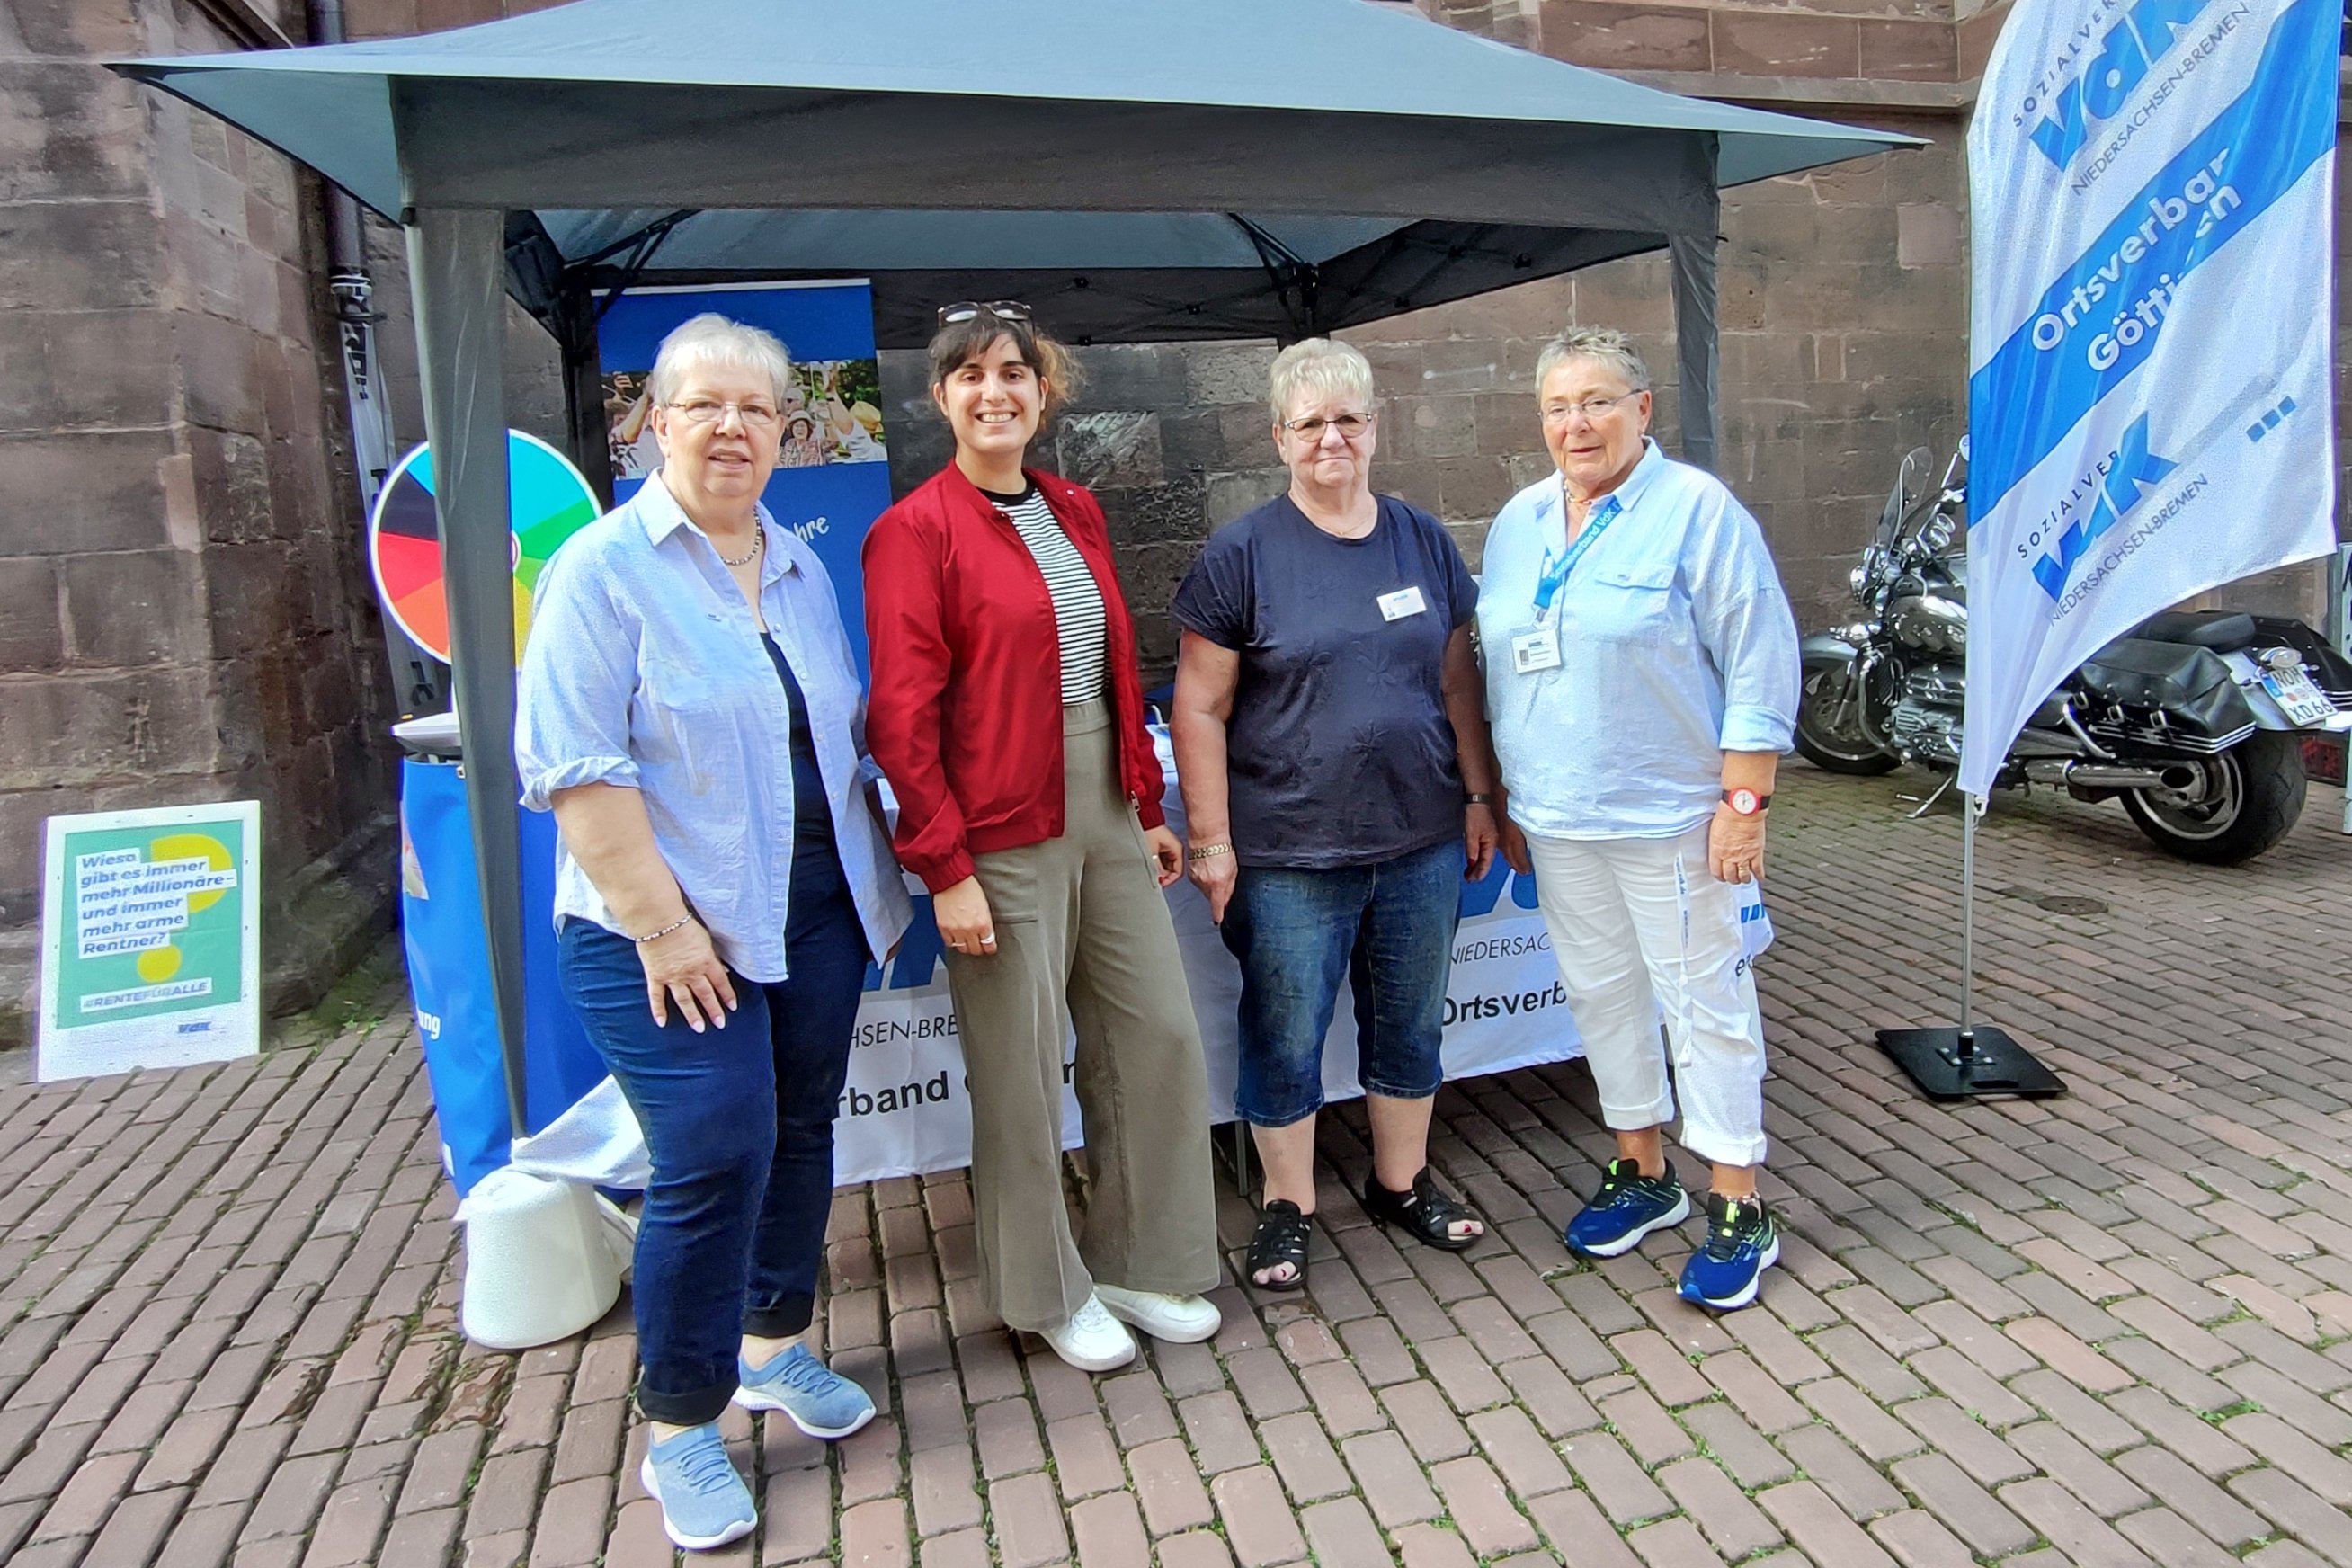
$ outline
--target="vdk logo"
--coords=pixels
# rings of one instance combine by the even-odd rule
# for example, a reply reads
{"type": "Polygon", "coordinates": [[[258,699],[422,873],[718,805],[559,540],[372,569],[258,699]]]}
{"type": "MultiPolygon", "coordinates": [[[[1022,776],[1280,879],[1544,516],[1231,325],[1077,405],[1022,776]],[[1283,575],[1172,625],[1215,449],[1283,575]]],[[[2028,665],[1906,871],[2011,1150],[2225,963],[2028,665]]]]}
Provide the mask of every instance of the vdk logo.
{"type": "Polygon", "coordinates": [[[2053,551],[2032,565],[2033,577],[2053,601],[2061,600],[2071,577],[2094,543],[2137,505],[2145,490],[2160,483],[2178,465],[2147,450],[2148,415],[2144,413],[2126,428],[2098,497],[2088,516],[2074,523],[2057,541],[2053,551]]]}
{"type": "Polygon", "coordinates": [[[2141,0],[2100,39],[2100,53],[2082,74],[2058,89],[2045,116],[2031,133],[2032,143],[2063,170],[2098,124],[2113,117],[2178,36],[2206,6],[2210,0],[2141,0]]]}

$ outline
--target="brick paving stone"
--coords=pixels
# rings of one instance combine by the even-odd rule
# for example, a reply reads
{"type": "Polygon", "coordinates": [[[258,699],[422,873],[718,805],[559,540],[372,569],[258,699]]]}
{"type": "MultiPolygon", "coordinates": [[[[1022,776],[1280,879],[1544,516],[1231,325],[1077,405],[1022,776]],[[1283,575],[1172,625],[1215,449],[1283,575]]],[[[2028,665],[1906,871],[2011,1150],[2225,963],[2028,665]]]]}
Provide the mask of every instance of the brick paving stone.
{"type": "Polygon", "coordinates": [[[1676,1518],[1636,1529],[1626,1537],[1627,1542],[1649,1568],[1712,1568],[1724,1561],[1706,1542],[1696,1526],[1686,1519],[1676,1518]]]}
{"type": "Polygon", "coordinates": [[[1382,1431],[1349,1438],[1341,1445],[1341,1452],[1363,1495],[1382,1526],[1393,1531],[1404,1524],[1437,1518],[1444,1509],[1405,1442],[1393,1432],[1382,1431]]]}
{"type": "Polygon", "coordinates": [[[1354,1484],[1325,1432],[1310,1414],[1302,1412],[1278,1417],[1261,1426],[1259,1438],[1289,1497],[1302,1503],[1349,1491],[1354,1484]]]}
{"type": "Polygon", "coordinates": [[[1447,1504],[1447,1512],[1465,1540],[1481,1558],[1537,1545],[1537,1531],[1513,1505],[1510,1492],[1486,1459],[1474,1457],[1446,1462],[1432,1467],[1430,1478],[1447,1504]]]}
{"type": "Polygon", "coordinates": [[[1213,1474],[1259,1462],[1261,1456],[1256,1436],[1235,1396],[1222,1390],[1188,1398],[1179,1404],[1178,1412],[1203,1474],[1213,1474]]]}
{"type": "Polygon", "coordinates": [[[1685,1423],[1715,1459],[1721,1463],[1743,1488],[1751,1489],[1789,1479],[1795,1468],[1791,1461],[1727,1404],[1696,1406],[1685,1413],[1685,1423]]]}
{"type": "Polygon", "coordinates": [[[1459,1535],[1429,1524],[1410,1525],[1395,1536],[1402,1568],[1473,1568],[1475,1559],[1459,1535]]]}
{"type": "Polygon", "coordinates": [[[1069,1512],[1080,1568],[1126,1568],[1149,1562],[1150,1547],[1134,1498],[1123,1492],[1100,1495],[1076,1505],[1069,1512]]]}
{"type": "Polygon", "coordinates": [[[1234,1554],[1226,1550],[1223,1539],[1202,1529],[1181,1535],[1172,1535],[1159,1544],[1160,1568],[1234,1568],[1234,1554]]]}
{"type": "Polygon", "coordinates": [[[1717,1389],[1680,1350],[1655,1329],[1643,1329],[1617,1335],[1607,1347],[1641,1380],[1658,1401],[1672,1407],[1687,1405],[1711,1396],[1717,1389]]]}
{"type": "Polygon", "coordinates": [[[1812,1426],[1789,1433],[1781,1440],[1781,1446],[1811,1480],[1829,1495],[1853,1519],[1864,1521],[1903,1506],[1903,1499],[1884,1476],[1826,1426],[1812,1426]]]}
{"type": "Polygon", "coordinates": [[[2045,1420],[2012,1428],[2007,1437],[2014,1447],[2103,1518],[2111,1519],[2146,1506],[2152,1500],[2137,1483],[2099,1458],[2063,1428],[2045,1420]]]}
{"type": "Polygon", "coordinates": [[[1835,1563],[1840,1568],[1873,1568],[1878,1564],[1892,1564],[1893,1559],[1824,1491],[1810,1480],[1793,1480],[1759,1493],[1756,1502],[1792,1541],[1818,1563],[1835,1563]]]}
{"type": "Polygon", "coordinates": [[[1211,1492],[1224,1527],[1224,1536],[1241,1568],[1267,1568],[1304,1557],[1306,1547],[1296,1517],[1272,1468],[1257,1466],[1222,1473],[1211,1484],[1211,1492]]]}
{"type": "Polygon", "coordinates": [[[1034,1472],[992,1484],[990,1489],[990,1511],[1003,1563],[1009,1568],[1034,1568],[1066,1556],[1069,1549],[1062,1510],[1049,1477],[1034,1472]]]}
{"type": "Polygon", "coordinates": [[[1873,1538],[1906,1568],[1972,1568],[1979,1559],[1962,1542],[1928,1514],[1919,1510],[1909,1510],[1873,1521],[1868,1530],[1873,1538]]]}
{"type": "Polygon", "coordinates": [[[1026,1400],[1015,1399],[989,1404],[973,1412],[973,1439],[984,1474],[990,1480],[1038,1468],[1045,1463],[1045,1451],[1038,1431],[1035,1410],[1026,1400]]]}
{"type": "Polygon", "coordinates": [[[1934,1398],[1909,1402],[1895,1408],[1895,1414],[1939,1451],[1948,1454],[1985,1485],[1990,1486],[2032,1474],[2036,1467],[2000,1439],[1981,1421],[1949,1400],[1934,1398]]]}
{"type": "MultiPolygon", "coordinates": [[[[764,1556],[768,1562],[789,1562],[825,1554],[835,1536],[837,1525],[832,1480],[824,1468],[813,1467],[766,1472],[759,1506],[764,1537],[764,1556]]],[[[625,1482],[635,1483],[634,1469],[624,1473],[625,1482]]],[[[976,1503],[972,1517],[979,1517],[976,1503]]]]}
{"type": "Polygon", "coordinates": [[[1380,1404],[1353,1364],[1346,1362],[1329,1362],[1303,1367],[1298,1374],[1322,1426],[1336,1438],[1385,1426],[1388,1420],[1380,1404]]]}
{"type": "Polygon", "coordinates": [[[2212,1542],[2170,1509],[2157,1506],[2116,1521],[2116,1531],[2162,1568],[2231,1568],[2242,1559],[2212,1542]]]}
{"type": "Polygon", "coordinates": [[[2000,1489],[1996,1495],[2054,1547],[2086,1568],[2138,1568],[2148,1562],[2144,1554],[2055,1481],[2039,1477],[2000,1489]]]}
{"type": "Polygon", "coordinates": [[[1567,1568],[1641,1568],[1637,1558],[1584,1491],[1572,1490],[1549,1494],[1530,1501],[1529,1511],[1543,1533],[1549,1548],[1567,1568]]]}
{"type": "Polygon", "coordinates": [[[1126,1477],[1119,1452],[1108,1426],[1097,1415],[1087,1414],[1058,1420],[1048,1426],[1047,1436],[1063,1497],[1069,1501],[1125,1486],[1126,1477]]]}
{"type": "Polygon", "coordinates": [[[139,1494],[122,1500],[112,1510],[84,1557],[84,1568],[139,1568],[160,1560],[157,1555],[170,1536],[190,1493],[188,1489],[177,1488],[139,1494]]]}
{"type": "Polygon", "coordinates": [[[2226,1548],[2235,1549],[2257,1540],[2270,1531],[2263,1520],[2167,1448],[2151,1444],[2116,1457],[2116,1467],[2179,1513],[2200,1533],[2226,1548]]]}
{"type": "Polygon", "coordinates": [[[1692,1458],[1662,1468],[1655,1477],[1726,1561],[1735,1560],[1779,1543],[1783,1537],[1720,1467],[1706,1459],[1692,1458]]]}
{"type": "Polygon", "coordinates": [[[1116,1439],[1122,1449],[1175,1436],[1179,1428],[1173,1411],[1157,1378],[1148,1372],[1138,1372],[1104,1380],[1102,1386],[1103,1405],[1116,1439]]]}
{"type": "Polygon", "coordinates": [[[1892,1478],[1975,1552],[1990,1557],[2020,1551],[2032,1544],[2037,1535],[1943,1452],[1930,1452],[1906,1459],[1893,1466],[1892,1478]]]}
{"type": "MultiPolygon", "coordinates": [[[[2224,1369],[2221,1380],[2241,1401],[2254,1403],[2326,1447],[2340,1447],[2352,1442],[2352,1414],[2318,1396],[2291,1378],[2258,1363],[2247,1363],[2224,1369]]],[[[2204,1406],[2210,1412],[2225,1406],[2204,1406]]]]}
{"type": "MultiPolygon", "coordinates": [[[[914,1555],[906,1506],[895,1499],[881,1499],[857,1504],[842,1513],[839,1528],[843,1562],[863,1568],[911,1568],[914,1555]]],[[[1017,1560],[1031,1563],[1046,1560],[1024,1555],[1017,1560]]],[[[1008,1543],[1006,1562],[1015,1561],[1013,1550],[1008,1543]]],[[[1055,1536],[1058,1542],[1058,1525],[1055,1521],[1055,1536]]],[[[1006,1485],[1023,1485],[1020,1480],[1006,1485]]]]}
{"type": "Polygon", "coordinates": [[[1833,1369],[1883,1404],[1894,1404],[1927,1393],[1926,1385],[1860,1330],[1843,1323],[1815,1334],[1810,1343],[1823,1355],[1833,1369]]]}
{"type": "Polygon", "coordinates": [[[1209,1523],[1215,1515],[1204,1482],[1183,1442],[1172,1438],[1139,1446],[1127,1456],[1135,1490],[1152,1535],[1163,1535],[1209,1523]]]}
{"type": "Polygon", "coordinates": [[[1380,1564],[1390,1560],[1388,1544],[1360,1498],[1346,1497],[1315,1504],[1301,1510],[1299,1521],[1308,1546],[1318,1562],[1338,1568],[1343,1564],[1380,1564]]]}
{"type": "Polygon", "coordinates": [[[1559,1446],[1562,1457],[1612,1521],[1621,1525],[1635,1523],[1674,1511],[1674,1506],[1617,1439],[1603,1431],[1577,1436],[1559,1446]]]}
{"type": "Polygon", "coordinates": [[[1435,1385],[1423,1380],[1381,1388],[1380,1396],[1396,1426],[1424,1464],[1469,1454],[1472,1441],[1435,1385]]]}

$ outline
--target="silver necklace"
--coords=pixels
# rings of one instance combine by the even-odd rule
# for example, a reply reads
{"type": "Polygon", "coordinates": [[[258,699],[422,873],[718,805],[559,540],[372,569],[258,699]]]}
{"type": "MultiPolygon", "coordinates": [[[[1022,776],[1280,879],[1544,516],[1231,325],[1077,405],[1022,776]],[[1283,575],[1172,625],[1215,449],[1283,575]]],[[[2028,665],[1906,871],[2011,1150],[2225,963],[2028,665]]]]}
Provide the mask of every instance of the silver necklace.
{"type": "Polygon", "coordinates": [[[761,554],[764,542],[764,531],[756,525],[751,547],[741,556],[730,557],[722,553],[719,556],[724,565],[733,568],[750,563],[761,554]]]}

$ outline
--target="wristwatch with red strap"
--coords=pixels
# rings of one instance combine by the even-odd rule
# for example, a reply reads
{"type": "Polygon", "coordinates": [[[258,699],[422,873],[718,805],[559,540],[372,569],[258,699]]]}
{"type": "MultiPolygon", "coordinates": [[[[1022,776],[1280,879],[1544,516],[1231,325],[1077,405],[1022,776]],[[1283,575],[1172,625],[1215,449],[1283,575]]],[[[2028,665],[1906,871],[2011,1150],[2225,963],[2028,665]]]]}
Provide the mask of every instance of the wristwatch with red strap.
{"type": "Polygon", "coordinates": [[[1722,790],[1722,800],[1738,815],[1748,816],[1761,815],[1769,806],[1772,797],[1769,795],[1760,795],[1752,789],[1738,788],[1722,790]]]}

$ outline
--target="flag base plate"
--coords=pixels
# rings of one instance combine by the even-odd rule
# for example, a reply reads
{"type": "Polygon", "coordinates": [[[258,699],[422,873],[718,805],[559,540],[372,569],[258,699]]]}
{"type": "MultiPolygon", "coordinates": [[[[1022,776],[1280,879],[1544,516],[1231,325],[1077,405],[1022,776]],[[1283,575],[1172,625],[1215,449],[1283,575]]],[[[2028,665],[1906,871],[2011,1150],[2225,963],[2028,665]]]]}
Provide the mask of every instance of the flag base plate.
{"type": "Polygon", "coordinates": [[[1954,1028],[1880,1030],[1876,1042],[1927,1097],[1944,1101],[1993,1096],[2036,1098],[2066,1093],[2065,1082],[2000,1029],[1979,1026],[1967,1033],[1954,1028]]]}

